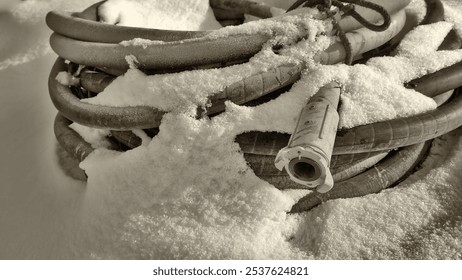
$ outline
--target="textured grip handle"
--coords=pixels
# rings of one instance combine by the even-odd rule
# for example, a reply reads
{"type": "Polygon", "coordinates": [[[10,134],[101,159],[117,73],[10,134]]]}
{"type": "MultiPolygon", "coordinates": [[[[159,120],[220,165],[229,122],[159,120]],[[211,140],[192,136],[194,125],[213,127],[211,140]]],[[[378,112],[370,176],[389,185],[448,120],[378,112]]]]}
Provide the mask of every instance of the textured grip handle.
{"type": "Polygon", "coordinates": [[[320,192],[325,192],[331,189],[333,185],[333,179],[329,169],[330,162],[339,120],[339,116],[337,110],[341,92],[340,85],[336,82],[333,82],[321,88],[308,102],[302,110],[299,116],[295,130],[291,137],[287,146],[280,151],[276,157],[275,164],[277,168],[281,170],[284,168],[292,180],[306,187],[315,188],[320,192]]]}

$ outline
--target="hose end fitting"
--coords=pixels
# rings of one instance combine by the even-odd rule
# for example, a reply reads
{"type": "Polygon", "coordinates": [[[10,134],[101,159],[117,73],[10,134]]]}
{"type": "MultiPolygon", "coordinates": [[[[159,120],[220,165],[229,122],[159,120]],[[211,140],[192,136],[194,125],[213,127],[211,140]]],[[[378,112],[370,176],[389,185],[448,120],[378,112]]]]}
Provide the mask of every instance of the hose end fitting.
{"type": "Polygon", "coordinates": [[[325,156],[322,152],[314,147],[304,147],[299,146],[291,148],[286,147],[279,151],[275,161],[275,167],[282,171],[284,168],[293,182],[297,183],[310,189],[316,189],[319,193],[324,193],[330,190],[333,186],[334,182],[329,167],[329,163],[325,156]]]}

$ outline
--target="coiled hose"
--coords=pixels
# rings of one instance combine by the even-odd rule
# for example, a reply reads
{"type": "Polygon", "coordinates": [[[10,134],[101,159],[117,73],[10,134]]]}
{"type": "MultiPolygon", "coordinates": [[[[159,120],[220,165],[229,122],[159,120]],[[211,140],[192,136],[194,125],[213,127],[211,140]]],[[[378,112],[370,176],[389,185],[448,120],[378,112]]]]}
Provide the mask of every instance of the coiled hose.
{"type": "MultiPolygon", "coordinates": [[[[265,35],[250,36],[238,35],[210,40],[208,31],[172,31],[116,26],[98,23],[97,10],[100,2],[79,13],[69,14],[51,11],[47,16],[47,23],[54,32],[50,40],[52,48],[60,56],[51,70],[49,81],[50,97],[59,112],[55,120],[55,134],[60,145],[71,155],[79,161],[84,160],[94,149],[69,127],[73,121],[86,126],[111,129],[112,148],[119,150],[131,149],[141,145],[141,139],[132,133],[132,129],[143,129],[154,138],[164,113],[149,106],[125,107],[100,106],[81,102],[80,98],[94,96],[100,92],[129,67],[124,59],[127,54],[134,54],[140,62],[139,67],[147,73],[175,72],[198,67],[213,67],[242,62],[257,52],[269,38],[265,35]],[[129,40],[138,37],[154,40],[163,40],[171,43],[150,46],[146,49],[134,47],[121,47],[118,43],[123,40],[129,40]],[[61,85],[56,79],[59,72],[66,71],[73,73],[75,64],[83,67],[79,77],[80,85],[61,85]],[[203,48],[214,49],[215,53],[203,52],[203,48]],[[72,62],[66,65],[65,59],[72,62]]],[[[408,174],[423,157],[430,144],[422,144],[462,125],[462,94],[457,92],[453,96],[451,90],[462,85],[462,64],[460,63],[413,81],[407,85],[428,96],[436,98],[441,105],[435,111],[412,117],[366,125],[338,132],[331,165],[336,183],[334,189],[323,195],[312,192],[293,207],[292,212],[305,211],[329,199],[364,195],[391,186],[408,174]],[[388,154],[390,150],[406,146],[398,150],[388,154]]],[[[224,111],[224,101],[229,100],[237,104],[258,104],[279,93],[299,79],[305,65],[292,63],[247,77],[213,96],[206,114],[213,115],[224,111]]],[[[256,174],[281,189],[295,187],[288,177],[274,167],[274,157],[279,149],[286,145],[290,135],[274,133],[250,132],[238,136],[236,140],[240,145],[245,157],[256,174]]],[[[404,8],[410,1],[384,1],[384,7],[391,15],[390,27],[379,33],[360,27],[359,23],[348,16],[339,22],[349,41],[353,58],[365,56],[389,42],[394,43],[393,39],[403,28],[405,20],[404,8]]],[[[216,15],[224,22],[239,22],[244,12],[263,17],[271,16],[270,7],[243,0],[210,0],[216,15]]],[[[341,62],[347,55],[344,46],[338,42],[316,57],[319,62],[329,64],[341,62]]],[[[438,0],[428,0],[427,4],[439,8],[427,11],[428,23],[441,19],[443,12],[438,0]]],[[[377,14],[364,12],[362,16],[369,21],[377,23],[380,19],[377,14]]],[[[388,52],[391,48],[382,48],[381,53],[388,52]]]]}

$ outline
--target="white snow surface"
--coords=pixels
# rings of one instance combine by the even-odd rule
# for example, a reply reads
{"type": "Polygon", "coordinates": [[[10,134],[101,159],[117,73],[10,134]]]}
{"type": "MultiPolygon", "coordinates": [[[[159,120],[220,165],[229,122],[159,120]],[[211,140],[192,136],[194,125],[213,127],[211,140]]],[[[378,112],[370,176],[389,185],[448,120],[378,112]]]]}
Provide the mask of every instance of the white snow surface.
{"type": "MultiPolygon", "coordinates": [[[[381,73],[388,76],[391,91],[401,94],[417,94],[396,85],[458,61],[460,52],[436,52],[436,47],[452,24],[442,23],[417,29],[400,48],[398,56],[372,59],[367,66],[322,66],[310,69],[310,84],[307,78],[297,83],[292,90],[275,100],[253,109],[228,103],[226,112],[212,119],[196,119],[190,116],[188,108],[194,104],[201,104],[204,97],[197,95],[197,99],[164,116],[159,133],[150,143],[145,137],[141,147],[122,153],[99,148],[80,165],[88,174],[88,184],[68,178],[59,167],[53,129],[54,110],[47,92],[47,77],[55,56],[44,43],[36,52],[38,42],[45,42],[50,34],[43,22],[44,11],[54,8],[80,10],[96,1],[62,1],[30,0],[13,6],[12,14],[0,12],[1,35],[12,39],[0,42],[0,82],[2,86],[0,124],[4,132],[1,149],[0,175],[2,179],[0,193],[0,259],[118,258],[271,259],[305,258],[324,259],[433,259],[461,258],[462,218],[462,178],[460,172],[462,164],[462,129],[457,130],[436,140],[423,167],[395,188],[361,198],[332,200],[304,214],[290,215],[286,213],[302,193],[294,191],[283,192],[256,177],[249,168],[233,139],[236,134],[248,130],[272,130],[292,132],[296,109],[321,85],[333,78],[348,83],[344,100],[359,112],[360,119],[375,120],[367,114],[368,106],[361,107],[361,98],[351,94],[377,81],[364,74],[381,73]],[[426,50],[413,48],[413,42],[426,41],[426,50]],[[290,110],[281,110],[280,104],[286,104],[290,110]],[[390,69],[390,62],[399,66],[390,69]]],[[[448,20],[461,32],[462,5],[457,1],[445,1],[448,20]]],[[[179,94],[163,100],[165,108],[172,108],[188,99],[179,94]]],[[[419,107],[400,98],[400,102],[388,101],[392,108],[419,107]]],[[[132,76],[149,79],[135,69],[128,72],[123,79],[132,76]]],[[[87,141],[98,143],[97,139],[103,131],[91,130],[93,137],[87,141]]],[[[422,98],[426,109],[432,108],[432,102],[422,98]]],[[[421,7],[421,0],[415,0],[412,6],[421,7]]],[[[374,105],[381,100],[365,99],[374,105]]],[[[81,131],[86,129],[73,124],[75,130],[81,131]]]]}
{"type": "Polygon", "coordinates": [[[100,6],[99,11],[100,20],[105,23],[127,26],[162,29],[175,30],[204,30],[217,29],[221,27],[220,23],[216,20],[208,0],[193,0],[183,1],[178,5],[178,1],[164,0],[149,1],[141,0],[108,0],[100,6]]]}

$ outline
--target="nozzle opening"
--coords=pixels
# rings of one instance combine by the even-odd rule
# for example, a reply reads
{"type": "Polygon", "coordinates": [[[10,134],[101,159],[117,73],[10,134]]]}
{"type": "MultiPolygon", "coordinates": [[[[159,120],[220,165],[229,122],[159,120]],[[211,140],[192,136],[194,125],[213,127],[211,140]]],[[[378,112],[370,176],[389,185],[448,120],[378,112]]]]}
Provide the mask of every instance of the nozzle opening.
{"type": "Polygon", "coordinates": [[[298,179],[304,181],[315,181],[320,178],[322,172],[320,166],[314,161],[308,158],[303,158],[299,159],[297,158],[293,158],[289,163],[289,172],[298,179]]]}

